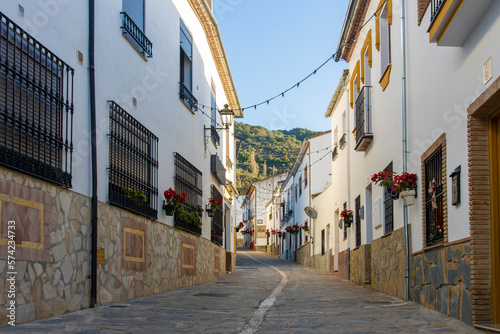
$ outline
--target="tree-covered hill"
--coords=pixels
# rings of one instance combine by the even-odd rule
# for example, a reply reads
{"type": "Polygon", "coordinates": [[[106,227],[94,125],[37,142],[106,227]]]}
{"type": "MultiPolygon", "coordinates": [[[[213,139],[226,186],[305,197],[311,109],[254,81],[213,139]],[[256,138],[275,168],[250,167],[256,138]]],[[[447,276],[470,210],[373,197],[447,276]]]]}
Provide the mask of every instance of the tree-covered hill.
{"type": "Polygon", "coordinates": [[[297,128],[290,130],[275,130],[271,131],[261,126],[256,126],[235,122],[235,137],[240,140],[240,147],[237,159],[237,186],[241,193],[245,193],[252,182],[272,175],[287,171],[291,169],[304,139],[318,133],[307,129],[297,128]]]}

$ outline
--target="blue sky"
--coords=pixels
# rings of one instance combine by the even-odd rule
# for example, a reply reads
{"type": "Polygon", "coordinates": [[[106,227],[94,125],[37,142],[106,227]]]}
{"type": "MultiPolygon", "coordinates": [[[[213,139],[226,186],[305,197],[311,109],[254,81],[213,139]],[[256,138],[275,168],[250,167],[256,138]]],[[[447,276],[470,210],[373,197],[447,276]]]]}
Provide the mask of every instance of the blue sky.
{"type": "MultiPolygon", "coordinates": [[[[311,73],[335,52],[338,42],[348,4],[346,0],[213,0],[213,12],[218,22],[229,63],[242,107],[252,106],[279,94],[295,84],[311,73]]],[[[333,59],[313,76],[281,97],[261,106],[244,110],[245,118],[238,121],[254,125],[261,125],[273,130],[300,127],[318,131],[330,130],[330,119],[323,117],[343,71],[348,65],[342,60],[336,63],[333,59]]]]}

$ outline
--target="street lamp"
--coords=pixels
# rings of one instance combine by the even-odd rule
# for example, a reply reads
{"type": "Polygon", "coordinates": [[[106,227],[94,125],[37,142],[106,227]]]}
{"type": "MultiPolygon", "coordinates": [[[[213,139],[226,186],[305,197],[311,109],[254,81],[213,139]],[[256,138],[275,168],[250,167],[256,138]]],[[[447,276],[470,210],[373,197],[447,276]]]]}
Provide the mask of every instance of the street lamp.
{"type": "Polygon", "coordinates": [[[223,109],[218,111],[220,112],[221,118],[222,123],[225,128],[225,129],[229,129],[229,125],[230,127],[232,123],[234,118],[234,114],[233,110],[229,109],[229,105],[227,104],[225,104],[223,109]]]}

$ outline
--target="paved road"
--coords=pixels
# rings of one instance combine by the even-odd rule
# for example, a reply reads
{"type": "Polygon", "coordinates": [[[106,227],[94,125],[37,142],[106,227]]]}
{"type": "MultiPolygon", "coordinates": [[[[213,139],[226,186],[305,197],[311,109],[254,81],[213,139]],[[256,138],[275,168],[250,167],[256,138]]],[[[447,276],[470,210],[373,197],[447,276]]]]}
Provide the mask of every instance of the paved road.
{"type": "Polygon", "coordinates": [[[278,259],[272,255],[241,250],[238,254],[238,266],[234,272],[210,283],[137,299],[124,303],[108,305],[76,312],[62,316],[18,326],[0,329],[0,333],[8,332],[25,333],[240,333],[409,333],[480,333],[462,322],[425,308],[417,304],[372,291],[320,272],[278,259]]]}

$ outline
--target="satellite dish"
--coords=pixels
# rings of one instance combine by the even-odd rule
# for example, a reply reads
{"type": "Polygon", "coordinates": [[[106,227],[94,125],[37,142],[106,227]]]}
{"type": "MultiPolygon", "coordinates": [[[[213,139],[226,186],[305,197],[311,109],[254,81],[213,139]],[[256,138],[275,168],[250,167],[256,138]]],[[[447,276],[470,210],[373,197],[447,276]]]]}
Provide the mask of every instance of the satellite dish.
{"type": "Polygon", "coordinates": [[[310,206],[308,206],[304,208],[305,213],[311,218],[313,218],[313,219],[317,217],[317,211],[313,208],[310,206]]]}

